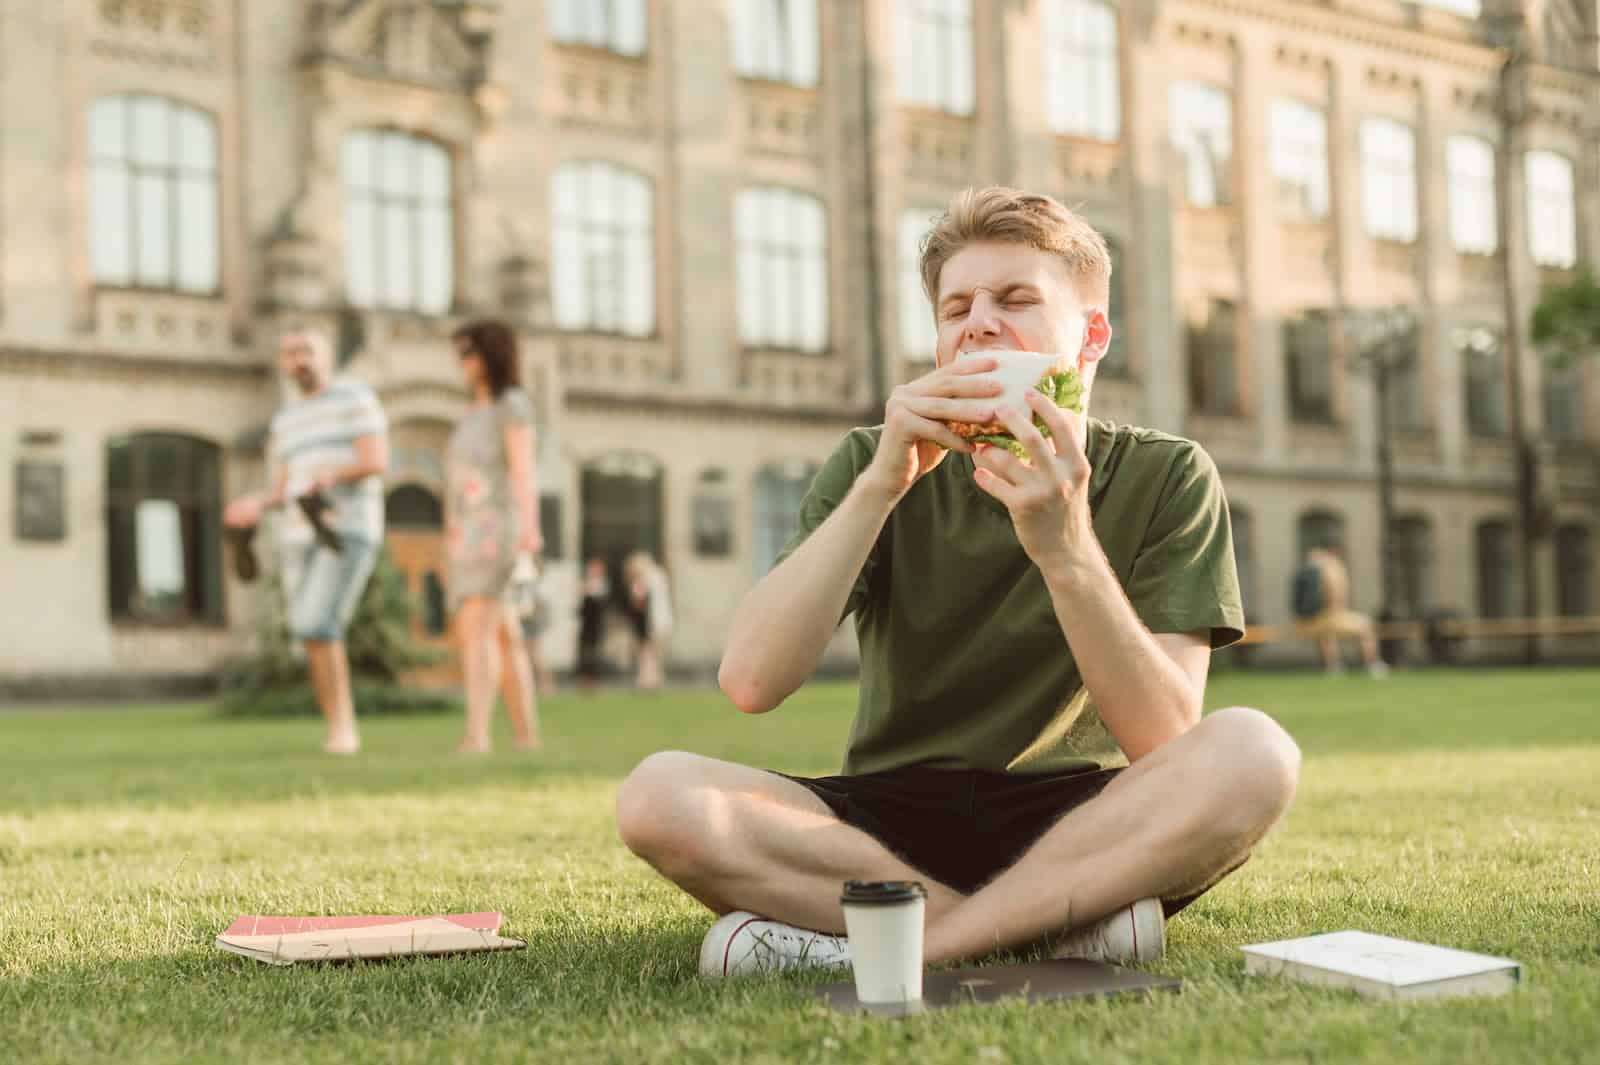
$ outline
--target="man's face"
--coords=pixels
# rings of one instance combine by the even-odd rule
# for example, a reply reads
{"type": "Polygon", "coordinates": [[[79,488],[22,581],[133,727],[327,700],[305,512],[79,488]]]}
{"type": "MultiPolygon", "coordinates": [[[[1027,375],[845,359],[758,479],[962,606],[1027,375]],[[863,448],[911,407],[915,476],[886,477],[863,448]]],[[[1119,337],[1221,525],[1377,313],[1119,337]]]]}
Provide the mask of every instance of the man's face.
{"type": "Polygon", "coordinates": [[[1058,354],[1069,358],[1087,382],[1092,379],[1092,367],[1104,354],[1112,332],[1102,308],[1086,308],[1077,287],[1059,258],[1025,245],[995,242],[979,242],[962,247],[942,268],[935,311],[938,334],[936,356],[939,366],[947,365],[965,350],[1004,349],[1058,354]]]}
{"type": "Polygon", "coordinates": [[[281,338],[279,346],[279,361],[282,374],[294,381],[302,393],[308,395],[319,391],[326,383],[331,372],[331,368],[326,357],[319,354],[317,350],[303,334],[288,334],[281,338]]]}

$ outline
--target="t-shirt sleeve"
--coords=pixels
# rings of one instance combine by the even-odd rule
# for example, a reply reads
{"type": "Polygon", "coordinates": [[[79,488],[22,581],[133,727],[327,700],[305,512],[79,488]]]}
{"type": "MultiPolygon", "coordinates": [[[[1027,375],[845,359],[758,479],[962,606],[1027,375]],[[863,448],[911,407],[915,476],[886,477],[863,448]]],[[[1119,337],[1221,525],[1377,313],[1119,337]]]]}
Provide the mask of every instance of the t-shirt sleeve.
{"type": "Polygon", "coordinates": [[[352,386],[349,403],[345,409],[345,428],[354,436],[385,435],[388,427],[386,415],[375,392],[363,383],[352,386]]]}
{"type": "MultiPolygon", "coordinates": [[[[871,431],[859,429],[851,432],[826,460],[814,478],[800,505],[796,529],[775,559],[774,568],[788,558],[827,518],[845,497],[857,477],[870,461],[875,450],[876,440],[871,431]]],[[[875,544],[850,591],[841,619],[860,609],[867,601],[872,574],[878,563],[880,547],[875,544]]]]}
{"type": "Polygon", "coordinates": [[[1126,590],[1135,611],[1153,633],[1173,633],[1209,630],[1212,648],[1224,647],[1243,637],[1244,620],[1227,504],[1217,469],[1206,452],[1196,444],[1172,465],[1163,494],[1134,561],[1126,590]]]}
{"type": "Polygon", "coordinates": [[[509,427],[531,425],[534,419],[534,413],[531,401],[526,392],[519,388],[507,388],[496,401],[496,410],[499,426],[503,430],[509,427]]]}

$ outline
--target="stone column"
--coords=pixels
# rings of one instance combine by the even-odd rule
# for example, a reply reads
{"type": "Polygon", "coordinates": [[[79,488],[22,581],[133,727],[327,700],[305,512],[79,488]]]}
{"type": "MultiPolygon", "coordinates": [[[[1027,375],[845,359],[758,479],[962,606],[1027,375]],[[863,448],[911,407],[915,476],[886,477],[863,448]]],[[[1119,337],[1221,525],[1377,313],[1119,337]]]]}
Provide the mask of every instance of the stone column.
{"type": "Polygon", "coordinates": [[[1281,258],[1281,232],[1269,151],[1273,35],[1266,28],[1244,23],[1238,27],[1235,61],[1233,152],[1239,187],[1238,215],[1242,253],[1242,312],[1245,316],[1247,340],[1239,361],[1242,412],[1254,420],[1262,455],[1274,458],[1286,455],[1287,435],[1286,388],[1280,324],[1282,311],[1273,300],[1274,273],[1281,258]]]}

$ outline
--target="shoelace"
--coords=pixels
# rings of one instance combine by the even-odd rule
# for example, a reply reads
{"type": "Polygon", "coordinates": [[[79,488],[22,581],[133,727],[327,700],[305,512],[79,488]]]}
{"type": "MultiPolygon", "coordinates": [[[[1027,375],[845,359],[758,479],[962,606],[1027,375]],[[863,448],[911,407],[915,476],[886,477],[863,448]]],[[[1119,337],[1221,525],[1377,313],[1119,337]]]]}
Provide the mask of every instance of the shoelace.
{"type": "Polygon", "coordinates": [[[823,943],[832,947],[835,955],[844,953],[839,938],[820,933],[803,932],[779,926],[773,926],[753,934],[754,941],[767,952],[763,961],[780,969],[803,965],[814,947],[823,943]],[[789,944],[795,945],[790,950],[789,944]]]}

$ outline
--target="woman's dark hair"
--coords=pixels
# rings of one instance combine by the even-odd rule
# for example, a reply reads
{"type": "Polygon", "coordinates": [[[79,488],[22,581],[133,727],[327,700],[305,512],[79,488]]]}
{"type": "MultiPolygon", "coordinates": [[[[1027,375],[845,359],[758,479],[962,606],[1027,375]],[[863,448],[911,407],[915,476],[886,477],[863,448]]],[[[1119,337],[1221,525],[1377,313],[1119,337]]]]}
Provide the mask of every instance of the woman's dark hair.
{"type": "Polygon", "coordinates": [[[452,339],[458,343],[465,343],[482,362],[491,394],[497,398],[507,389],[520,385],[520,360],[515,332],[501,320],[485,319],[471,322],[460,327],[453,334],[452,339]]]}

